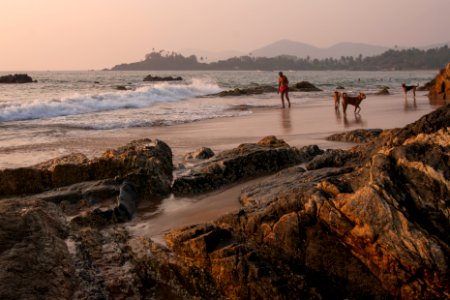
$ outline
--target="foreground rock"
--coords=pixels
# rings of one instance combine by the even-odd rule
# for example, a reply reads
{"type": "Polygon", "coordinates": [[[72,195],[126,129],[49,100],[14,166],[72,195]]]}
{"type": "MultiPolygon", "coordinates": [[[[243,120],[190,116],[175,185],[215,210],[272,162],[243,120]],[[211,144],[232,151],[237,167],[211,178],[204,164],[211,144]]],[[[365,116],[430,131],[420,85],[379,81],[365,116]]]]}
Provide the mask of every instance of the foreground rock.
{"type": "Polygon", "coordinates": [[[26,200],[20,201],[2,200],[0,204],[0,236],[1,240],[0,247],[0,299],[69,299],[73,295],[74,289],[72,278],[75,267],[65,242],[69,232],[64,216],[56,205],[37,200],[26,200]]]}
{"type": "MultiPolygon", "coordinates": [[[[134,192],[127,189],[128,182],[138,187],[136,197],[149,195],[153,189],[164,191],[172,173],[168,146],[159,142],[136,142],[117,150],[112,150],[95,160],[87,160],[81,156],[64,159],[64,164],[88,165],[89,173],[103,180],[77,183],[41,194],[20,198],[2,199],[0,205],[0,299],[341,299],[449,299],[450,217],[450,104],[401,129],[383,131],[366,142],[347,151],[339,150],[320,151],[315,147],[297,149],[274,137],[268,137],[256,144],[244,144],[235,149],[221,153],[196,167],[190,174],[210,180],[208,185],[191,185],[187,192],[202,192],[209,188],[286,168],[243,190],[239,198],[242,208],[207,224],[199,224],[173,230],[165,236],[166,245],[158,244],[147,238],[130,235],[123,224],[97,226],[87,222],[75,223],[70,214],[83,208],[84,203],[119,192],[124,199],[134,192]],[[78,205],[77,209],[67,210],[68,205],[78,205]]],[[[52,174],[61,162],[51,161],[39,167],[52,174]]],[[[62,182],[75,181],[69,175],[62,182]]]]}
{"type": "Polygon", "coordinates": [[[448,63],[440,72],[434,79],[431,83],[429,87],[429,97],[431,100],[438,101],[442,101],[442,99],[445,104],[450,98],[450,63],[448,63]]]}
{"type": "Polygon", "coordinates": [[[356,129],[356,130],[344,132],[342,133],[334,134],[326,138],[327,140],[334,141],[348,142],[357,143],[365,143],[377,137],[382,133],[382,129],[366,129],[368,130],[360,129],[356,129]]]}
{"type": "Polygon", "coordinates": [[[450,241],[448,234],[450,227],[449,215],[450,203],[450,156],[450,104],[402,129],[387,132],[370,143],[350,150],[347,155],[355,159],[336,167],[319,167],[309,171],[297,166],[281,172],[256,186],[248,188],[241,194],[242,211],[224,216],[215,222],[172,231],[166,238],[169,250],[159,250],[153,245],[153,258],[158,260],[156,278],[167,268],[184,278],[193,278],[184,285],[194,296],[239,299],[300,299],[448,299],[450,295],[449,267],[450,241]]]}
{"type": "Polygon", "coordinates": [[[305,147],[300,150],[290,146],[282,140],[277,139],[273,136],[269,136],[254,144],[243,144],[236,148],[231,150],[222,152],[206,162],[193,169],[189,170],[188,174],[175,179],[173,186],[173,194],[180,195],[197,194],[217,189],[225,185],[252,178],[273,173],[284,168],[310,160],[316,155],[322,153],[320,149],[316,146],[305,147]]]}
{"type": "Polygon", "coordinates": [[[119,149],[106,151],[101,157],[90,160],[83,154],[73,154],[48,161],[28,168],[8,169],[0,170],[0,197],[39,193],[55,188],[86,181],[99,180],[117,177],[118,181],[130,179],[139,187],[144,187],[140,193],[156,197],[163,196],[169,193],[172,179],[172,154],[170,149],[164,142],[157,140],[144,139],[144,140],[135,141],[119,149]]]}
{"type": "Polygon", "coordinates": [[[16,74],[12,75],[13,74],[10,75],[0,76],[0,83],[12,84],[15,83],[28,83],[33,82],[33,80],[29,75],[25,74],[16,74]]]}

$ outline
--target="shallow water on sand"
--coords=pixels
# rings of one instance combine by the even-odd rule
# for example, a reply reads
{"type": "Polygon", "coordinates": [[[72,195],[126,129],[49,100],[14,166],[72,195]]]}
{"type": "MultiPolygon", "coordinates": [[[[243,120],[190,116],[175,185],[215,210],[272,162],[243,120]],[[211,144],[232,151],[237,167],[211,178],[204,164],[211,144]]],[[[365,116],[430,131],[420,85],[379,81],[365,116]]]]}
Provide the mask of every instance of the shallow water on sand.
{"type": "Polygon", "coordinates": [[[195,224],[210,222],[227,213],[234,212],[240,209],[239,196],[242,189],[246,187],[260,182],[264,178],[259,178],[229,187],[226,187],[221,190],[190,198],[188,197],[174,197],[173,195],[163,200],[157,205],[152,204],[150,205],[144,203],[139,206],[138,211],[134,218],[126,226],[129,232],[134,236],[141,236],[150,238],[159,243],[165,244],[163,235],[173,228],[179,228],[195,224]]]}
{"type": "MultiPolygon", "coordinates": [[[[280,104],[279,96],[273,93],[239,97],[209,97],[205,95],[237,87],[241,88],[258,85],[276,85],[277,72],[226,71],[222,72],[150,72],[159,76],[183,76],[183,82],[150,83],[141,81],[149,72],[132,72],[88,71],[82,72],[28,72],[38,83],[15,85],[2,85],[0,97],[0,169],[30,165],[46,159],[79,151],[89,155],[99,154],[95,147],[111,148],[117,144],[113,141],[121,142],[127,140],[125,136],[131,132],[141,132],[135,136],[157,137],[162,128],[167,126],[230,117],[246,118],[262,108],[277,108],[280,104]],[[119,91],[115,88],[119,85],[125,85],[129,90],[119,91]],[[98,141],[108,136],[110,145],[98,141]]],[[[435,71],[382,72],[316,71],[285,71],[291,83],[307,80],[322,88],[323,92],[291,93],[293,107],[308,109],[316,105],[329,106],[331,92],[338,85],[344,86],[347,92],[352,93],[362,90],[369,95],[363,106],[367,106],[376,97],[372,94],[383,86],[389,86],[394,97],[401,94],[400,83],[423,83],[434,77],[435,71]]],[[[328,125],[331,117],[341,128],[360,127],[372,127],[369,116],[363,110],[361,119],[332,115],[302,115],[302,121],[314,118],[307,123],[299,123],[295,115],[284,112],[282,124],[258,124],[254,134],[267,135],[260,130],[266,128],[266,132],[277,131],[280,125],[286,135],[299,134],[298,125],[306,129],[311,134],[320,134],[316,129],[319,120],[328,125]]],[[[419,95],[415,106],[410,100],[404,106],[403,115],[407,110],[420,111],[424,105],[419,95]]],[[[245,131],[251,136],[250,127],[235,128],[225,134],[229,136],[245,131]]],[[[405,117],[394,115],[394,119],[405,117]]],[[[386,124],[392,123],[388,118],[386,124]]]]}

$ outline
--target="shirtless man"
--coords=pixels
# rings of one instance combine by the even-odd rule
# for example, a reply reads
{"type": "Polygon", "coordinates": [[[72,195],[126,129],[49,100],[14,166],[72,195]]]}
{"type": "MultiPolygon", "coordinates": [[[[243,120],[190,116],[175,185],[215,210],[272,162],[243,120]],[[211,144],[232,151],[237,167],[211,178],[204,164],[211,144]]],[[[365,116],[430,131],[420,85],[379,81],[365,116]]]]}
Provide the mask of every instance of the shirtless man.
{"type": "Polygon", "coordinates": [[[291,106],[289,96],[288,94],[289,90],[289,85],[288,87],[289,82],[286,76],[281,72],[279,72],[279,77],[278,81],[279,81],[278,89],[278,93],[280,93],[281,94],[282,108],[285,108],[284,96],[286,96],[286,99],[288,103],[288,107],[290,107],[291,106]]]}

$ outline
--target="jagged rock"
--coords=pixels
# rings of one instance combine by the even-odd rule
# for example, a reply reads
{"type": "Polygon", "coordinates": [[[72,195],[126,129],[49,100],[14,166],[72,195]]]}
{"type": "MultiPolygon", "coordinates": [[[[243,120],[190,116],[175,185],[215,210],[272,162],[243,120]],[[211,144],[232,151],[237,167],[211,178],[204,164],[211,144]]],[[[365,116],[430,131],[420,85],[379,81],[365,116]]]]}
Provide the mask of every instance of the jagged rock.
{"type": "Polygon", "coordinates": [[[65,242],[68,235],[68,229],[64,217],[56,205],[39,200],[30,199],[21,201],[15,200],[0,200],[0,299],[70,299],[75,288],[73,275],[75,269],[65,242]]]}
{"type": "Polygon", "coordinates": [[[281,299],[305,298],[328,299],[342,298],[355,299],[446,299],[450,293],[449,268],[450,240],[448,236],[450,225],[448,212],[450,208],[450,131],[450,104],[424,117],[403,129],[387,131],[369,143],[377,149],[360,146],[348,151],[335,151],[332,155],[343,157],[340,166],[317,165],[313,170],[305,170],[298,166],[282,171],[243,191],[240,198],[243,207],[239,212],[227,214],[214,222],[171,231],[166,237],[169,252],[154,251],[152,258],[173,272],[193,279],[183,285],[194,295],[202,297],[281,299]]]}
{"type": "Polygon", "coordinates": [[[79,153],[75,153],[50,160],[39,164],[34,167],[37,169],[44,170],[48,171],[51,175],[51,186],[58,187],[65,186],[84,181],[90,180],[89,167],[89,161],[87,157],[83,154],[79,153]]]}
{"type": "Polygon", "coordinates": [[[164,77],[148,75],[142,80],[145,81],[179,81],[183,80],[182,77],[179,76],[177,77],[168,76],[164,77]]]}
{"type": "Polygon", "coordinates": [[[337,149],[329,149],[322,154],[315,157],[309,162],[306,164],[306,168],[309,170],[317,169],[327,167],[340,167],[348,165],[354,165],[355,161],[361,160],[361,154],[358,152],[354,152],[337,149]]]}
{"type": "Polygon", "coordinates": [[[345,87],[338,85],[340,86],[338,86],[334,89],[340,90],[344,90],[345,88],[345,87]]]}
{"type": "Polygon", "coordinates": [[[199,159],[203,160],[204,159],[208,159],[214,156],[215,155],[213,151],[210,148],[206,147],[202,147],[202,148],[195,150],[197,151],[191,152],[186,154],[184,158],[186,160],[190,160],[194,159],[198,160],[199,159]]]}
{"type": "Polygon", "coordinates": [[[10,169],[0,170],[0,197],[44,192],[53,188],[64,186],[84,181],[97,180],[119,177],[123,180],[127,179],[138,187],[139,195],[148,198],[160,198],[170,193],[173,166],[171,149],[164,142],[157,140],[144,139],[142,140],[134,141],[125,146],[115,150],[108,150],[101,157],[88,160],[83,154],[75,154],[55,159],[27,168],[10,169]]]}
{"type": "MultiPolygon", "coordinates": [[[[257,144],[247,144],[219,154],[210,161],[221,157],[225,171],[221,177],[234,180],[270,171],[295,161],[294,165],[243,189],[239,198],[242,208],[238,211],[229,213],[212,222],[174,229],[165,236],[166,245],[158,244],[147,238],[130,235],[122,224],[110,225],[102,214],[115,211],[89,211],[90,218],[73,219],[69,224],[61,199],[51,192],[26,198],[4,199],[0,201],[0,299],[190,299],[448,299],[450,294],[450,239],[448,235],[450,228],[450,105],[446,105],[402,129],[386,130],[366,143],[347,150],[328,150],[321,156],[316,145],[304,150],[305,160],[296,156],[303,152],[274,137],[267,137],[257,144]],[[298,161],[308,161],[317,156],[315,167],[306,169],[298,161]],[[337,157],[329,163],[327,157],[337,157]]],[[[107,174],[120,165],[120,170],[130,170],[120,176],[89,185],[95,192],[108,194],[106,186],[115,186],[114,182],[123,182],[116,208],[141,193],[133,188],[147,168],[154,168],[161,164],[162,174],[169,170],[166,145],[144,141],[104,154],[112,160],[104,165],[101,174],[107,174]],[[135,170],[137,166],[145,167],[142,171],[135,170]]],[[[84,182],[61,189],[60,193],[79,190],[88,184],[84,182]]],[[[204,168],[220,171],[205,162],[204,168]]],[[[126,212],[134,211],[134,201],[126,212]]]]}
{"type": "MultiPolygon", "coordinates": [[[[322,90],[318,88],[314,85],[311,83],[307,81],[302,81],[295,84],[295,91],[311,92],[312,91],[322,91],[322,90]]],[[[294,92],[294,89],[292,89],[293,90],[294,92]]]]}
{"type": "Polygon", "coordinates": [[[429,98],[435,102],[440,100],[444,103],[448,103],[448,99],[450,98],[450,63],[448,63],[439,73],[430,84],[429,95],[428,93],[429,98]]]}
{"type": "Polygon", "coordinates": [[[37,169],[30,167],[31,168],[26,168],[8,169],[0,170],[0,197],[15,195],[22,195],[26,194],[39,193],[45,191],[51,187],[51,175],[50,171],[37,169]]]}
{"type": "Polygon", "coordinates": [[[272,173],[292,165],[307,161],[322,152],[317,146],[311,146],[298,149],[291,147],[286,143],[273,137],[268,137],[255,144],[243,144],[236,148],[231,150],[221,152],[213,158],[191,170],[188,174],[175,179],[172,187],[174,194],[178,195],[193,194],[201,193],[213,190],[225,185],[247,179],[272,173]]]}
{"type": "Polygon", "coordinates": [[[15,75],[9,74],[11,75],[0,76],[0,83],[5,83],[9,84],[16,83],[28,83],[33,82],[33,80],[29,75],[25,74],[13,74],[15,75]]]}
{"type": "Polygon", "coordinates": [[[382,133],[382,129],[356,129],[356,130],[335,134],[332,135],[327,137],[326,139],[332,141],[350,142],[357,143],[365,143],[377,137],[382,133]]]}
{"type": "Polygon", "coordinates": [[[172,180],[173,163],[172,162],[172,153],[170,147],[162,141],[158,140],[142,139],[130,143],[123,147],[116,149],[106,151],[101,157],[91,160],[89,164],[91,173],[93,178],[98,179],[113,178],[117,176],[132,182],[138,188],[140,196],[158,198],[163,197],[169,193],[172,180]]]}

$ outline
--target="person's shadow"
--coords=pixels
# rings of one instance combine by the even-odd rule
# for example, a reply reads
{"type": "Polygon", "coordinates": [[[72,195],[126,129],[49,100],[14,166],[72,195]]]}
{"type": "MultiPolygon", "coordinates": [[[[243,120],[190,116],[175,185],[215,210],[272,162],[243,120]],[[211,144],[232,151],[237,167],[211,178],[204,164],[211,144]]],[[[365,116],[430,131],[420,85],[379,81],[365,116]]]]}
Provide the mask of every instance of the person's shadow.
{"type": "Polygon", "coordinates": [[[286,133],[290,132],[292,128],[290,114],[290,109],[282,109],[281,112],[281,125],[283,129],[284,132],[286,133]]]}

